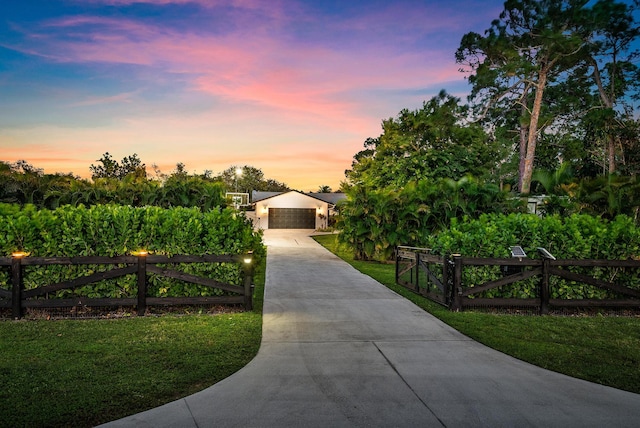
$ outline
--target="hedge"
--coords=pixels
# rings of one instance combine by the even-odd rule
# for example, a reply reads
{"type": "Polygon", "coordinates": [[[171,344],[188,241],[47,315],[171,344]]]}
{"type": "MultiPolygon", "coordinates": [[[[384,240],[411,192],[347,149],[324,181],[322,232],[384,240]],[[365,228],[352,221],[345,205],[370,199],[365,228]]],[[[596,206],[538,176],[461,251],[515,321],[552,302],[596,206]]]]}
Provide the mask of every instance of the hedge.
{"type": "Polygon", "coordinates": [[[425,235],[421,245],[431,248],[438,254],[457,253],[470,257],[510,257],[510,246],[519,245],[529,254],[536,254],[536,247],[544,247],[558,258],[569,259],[627,259],[640,255],[640,228],[636,227],[633,220],[629,217],[621,215],[610,221],[605,219],[588,215],[576,214],[566,217],[556,215],[543,217],[531,214],[514,213],[509,215],[489,214],[482,215],[476,220],[465,219],[461,222],[453,218],[449,229],[430,235],[425,235]]]}
{"type": "MultiPolygon", "coordinates": [[[[28,252],[32,256],[50,257],[63,256],[115,256],[131,254],[135,250],[145,249],[154,254],[170,255],[181,254],[201,255],[206,254],[241,254],[252,250],[257,263],[265,254],[261,233],[254,231],[250,220],[242,214],[230,209],[218,209],[203,211],[198,208],[173,208],[145,207],[139,208],[117,205],[98,205],[87,208],[83,206],[64,206],[53,210],[37,209],[30,204],[22,208],[16,205],[0,204],[0,255],[9,256],[13,251],[20,250],[28,252]]],[[[66,280],[110,268],[98,265],[26,267],[25,282],[26,289],[66,280]]],[[[114,280],[103,281],[74,290],[58,292],[57,297],[77,296],[96,297],[134,297],[136,289],[135,275],[131,275],[114,280]]],[[[149,279],[149,294],[154,297],[173,296],[202,296],[222,293],[204,287],[152,275],[149,279]]],[[[241,272],[236,264],[184,264],[178,268],[186,272],[214,278],[221,281],[240,284],[241,272]]],[[[8,272],[0,272],[0,287],[8,288],[8,272]]]]}
{"type": "MultiPolygon", "coordinates": [[[[576,214],[566,217],[555,215],[542,218],[531,214],[512,214],[508,215],[486,214],[475,220],[452,220],[450,229],[425,237],[420,246],[431,248],[433,253],[442,255],[457,253],[467,257],[486,257],[509,258],[511,246],[520,245],[530,258],[540,258],[536,248],[543,247],[558,259],[599,259],[616,260],[637,259],[640,255],[640,229],[635,224],[632,218],[622,215],[609,220],[587,215],[576,214]]],[[[589,298],[612,298],[612,294],[592,286],[551,277],[552,298],[578,299],[589,298]]],[[[600,268],[571,268],[576,272],[592,275],[597,278],[616,282],[636,288],[640,288],[639,272],[600,268]]],[[[535,297],[538,278],[519,282],[509,288],[487,292],[483,297],[509,297],[528,298],[535,297]]],[[[465,268],[463,280],[464,286],[471,286],[499,278],[502,274],[497,267],[465,268]]]]}

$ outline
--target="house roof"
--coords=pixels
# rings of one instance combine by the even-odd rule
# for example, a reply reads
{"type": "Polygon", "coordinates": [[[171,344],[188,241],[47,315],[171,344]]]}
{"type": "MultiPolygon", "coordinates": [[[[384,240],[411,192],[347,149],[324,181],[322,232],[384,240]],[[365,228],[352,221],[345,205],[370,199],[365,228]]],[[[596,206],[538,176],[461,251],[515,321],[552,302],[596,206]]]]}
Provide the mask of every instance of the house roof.
{"type": "Polygon", "coordinates": [[[251,202],[254,203],[268,199],[287,193],[295,192],[300,194],[314,198],[333,205],[342,200],[346,199],[346,195],[343,193],[305,193],[294,190],[293,191],[283,192],[272,192],[252,191],[252,197],[251,202]]]}
{"type": "Polygon", "coordinates": [[[253,190],[252,193],[251,202],[253,203],[279,195],[284,193],[286,192],[271,192],[257,191],[253,190]]]}
{"type": "Polygon", "coordinates": [[[308,193],[308,195],[312,196],[318,199],[322,200],[331,204],[334,205],[341,201],[346,199],[347,197],[345,193],[308,193]]]}

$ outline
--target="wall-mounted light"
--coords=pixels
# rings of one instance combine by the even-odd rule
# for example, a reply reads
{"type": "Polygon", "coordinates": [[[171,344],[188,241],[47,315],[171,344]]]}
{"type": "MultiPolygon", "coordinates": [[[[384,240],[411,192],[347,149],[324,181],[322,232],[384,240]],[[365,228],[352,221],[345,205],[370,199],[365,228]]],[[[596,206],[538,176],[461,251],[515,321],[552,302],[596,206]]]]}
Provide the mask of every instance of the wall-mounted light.
{"type": "Polygon", "coordinates": [[[318,206],[316,212],[317,210],[317,214],[323,214],[323,210],[324,211],[322,206],[318,206]]]}
{"type": "Polygon", "coordinates": [[[261,211],[263,214],[267,214],[269,210],[267,205],[263,205],[261,211]]]}

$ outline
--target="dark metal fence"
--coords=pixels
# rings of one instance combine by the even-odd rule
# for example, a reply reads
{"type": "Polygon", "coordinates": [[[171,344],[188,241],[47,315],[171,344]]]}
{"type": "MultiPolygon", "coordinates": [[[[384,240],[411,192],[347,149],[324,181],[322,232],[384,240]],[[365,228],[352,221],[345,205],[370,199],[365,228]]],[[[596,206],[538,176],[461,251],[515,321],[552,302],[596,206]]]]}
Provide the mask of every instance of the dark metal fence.
{"type": "Polygon", "coordinates": [[[445,260],[442,256],[432,255],[430,249],[401,246],[396,249],[396,282],[411,290],[443,305],[450,306],[452,299],[452,265],[445,260]]]}
{"type": "Polygon", "coordinates": [[[540,314],[547,314],[551,308],[619,308],[640,309],[640,260],[577,260],[573,259],[557,260],[547,257],[540,259],[516,258],[475,258],[458,255],[442,256],[432,255],[429,249],[400,246],[396,251],[396,282],[455,311],[476,307],[515,308],[526,307],[537,309],[540,314]],[[571,287],[593,287],[599,297],[593,298],[571,298],[571,287]],[[518,284],[529,280],[529,288],[525,297],[512,297],[519,292],[509,292],[518,284]],[[474,275],[472,269],[485,268],[484,275],[474,275]],[[499,295],[513,295],[510,297],[492,297],[491,293],[499,295]],[[566,295],[559,298],[553,295],[566,295]]]}
{"type": "Polygon", "coordinates": [[[199,305],[222,304],[243,304],[246,310],[252,310],[253,281],[252,254],[240,255],[205,255],[201,256],[185,255],[164,256],[160,255],[148,255],[143,253],[135,256],[99,257],[25,257],[21,253],[10,257],[0,257],[0,267],[9,267],[10,289],[0,288],[0,308],[10,308],[13,319],[21,319],[24,308],[53,308],[83,306],[88,307],[136,307],[138,315],[144,315],[148,306],[159,305],[199,305]],[[113,265],[111,269],[78,277],[72,280],[39,286],[28,290],[24,289],[25,266],[46,266],[48,265],[113,265]],[[50,294],[63,290],[70,290],[103,280],[116,278],[133,274],[137,275],[137,298],[92,298],[84,297],[62,298],[49,297],[50,294]],[[147,295],[147,278],[148,274],[153,274],[224,291],[227,295],[215,296],[185,297],[151,297],[147,295]],[[187,264],[192,263],[232,263],[242,267],[242,285],[235,285],[183,272],[160,265],[187,264]]]}

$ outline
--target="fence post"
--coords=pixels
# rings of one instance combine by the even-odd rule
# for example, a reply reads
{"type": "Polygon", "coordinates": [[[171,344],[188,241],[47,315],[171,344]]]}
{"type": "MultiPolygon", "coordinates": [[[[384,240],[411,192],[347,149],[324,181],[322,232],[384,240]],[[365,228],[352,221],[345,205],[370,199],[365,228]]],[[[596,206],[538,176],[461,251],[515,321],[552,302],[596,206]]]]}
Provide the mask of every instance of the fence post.
{"type": "Polygon", "coordinates": [[[12,255],[11,269],[12,293],[12,317],[17,320],[22,318],[22,292],[23,288],[22,265],[21,261],[23,254],[16,253],[12,255]]]}
{"type": "Polygon", "coordinates": [[[144,316],[147,308],[146,301],[147,288],[146,277],[146,252],[140,252],[137,256],[138,271],[137,272],[137,286],[138,290],[137,295],[137,312],[139,316],[144,316]]]}
{"type": "Polygon", "coordinates": [[[415,292],[418,293],[420,292],[420,283],[419,279],[420,275],[420,254],[417,250],[415,253],[416,273],[416,278],[414,288],[415,292]]]}
{"type": "Polygon", "coordinates": [[[244,302],[245,310],[249,311],[253,309],[253,292],[252,288],[253,278],[253,259],[252,250],[249,253],[243,256],[242,260],[244,292],[244,302]]]}
{"type": "Polygon", "coordinates": [[[451,282],[451,277],[450,272],[451,266],[450,255],[443,255],[442,260],[442,281],[444,289],[443,293],[445,297],[445,303],[447,307],[451,308],[453,297],[452,291],[453,289],[451,282]]]}
{"type": "Polygon", "coordinates": [[[549,273],[550,259],[545,257],[542,261],[542,273],[540,289],[540,315],[544,315],[548,314],[549,308],[550,291],[549,288],[549,273]]]}
{"type": "Polygon", "coordinates": [[[451,308],[454,311],[460,311],[462,308],[462,258],[460,254],[452,254],[454,266],[453,285],[453,304],[451,308]]]}
{"type": "Polygon", "coordinates": [[[398,283],[399,275],[399,247],[396,246],[395,249],[395,281],[396,285],[398,283]]]}

